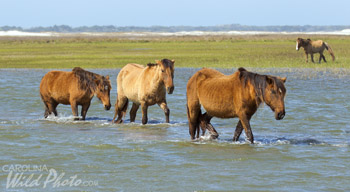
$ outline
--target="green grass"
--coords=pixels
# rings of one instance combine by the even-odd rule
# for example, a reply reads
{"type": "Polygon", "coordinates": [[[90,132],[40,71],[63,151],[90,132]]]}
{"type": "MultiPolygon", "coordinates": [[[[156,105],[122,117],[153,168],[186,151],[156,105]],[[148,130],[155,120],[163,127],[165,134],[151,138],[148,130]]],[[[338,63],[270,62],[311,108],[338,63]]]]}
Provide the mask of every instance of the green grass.
{"type": "MultiPolygon", "coordinates": [[[[120,68],[129,63],[135,63],[146,64],[157,59],[167,58],[176,60],[175,67],[210,67],[227,68],[238,67],[285,68],[350,68],[350,37],[344,36],[320,36],[310,37],[313,39],[322,39],[328,43],[333,48],[336,58],[333,63],[329,54],[326,50],[325,55],[328,63],[305,63],[304,50],[296,51],[295,46],[296,36],[249,36],[221,37],[191,37],[142,39],[132,40],[128,39],[75,37],[65,38],[0,38],[0,68],[71,68],[78,66],[85,68],[120,68]]],[[[319,54],[315,54],[315,61],[318,61],[319,54]]]]}

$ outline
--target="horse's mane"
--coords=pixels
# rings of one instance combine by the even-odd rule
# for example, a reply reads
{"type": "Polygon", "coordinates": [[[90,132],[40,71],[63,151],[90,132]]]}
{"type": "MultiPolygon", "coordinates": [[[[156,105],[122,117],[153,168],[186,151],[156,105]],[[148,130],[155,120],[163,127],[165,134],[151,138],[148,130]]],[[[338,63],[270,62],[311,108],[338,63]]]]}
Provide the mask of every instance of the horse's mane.
{"type": "Polygon", "coordinates": [[[311,40],[309,37],[308,39],[304,40],[306,39],[303,39],[303,42],[307,44],[307,45],[310,44],[311,40]]]}
{"type": "Polygon", "coordinates": [[[276,84],[277,88],[285,89],[281,81],[277,81],[277,78],[275,77],[265,75],[261,75],[256,73],[250,72],[245,69],[241,67],[238,70],[240,73],[239,77],[243,84],[243,88],[244,87],[246,86],[248,81],[252,84],[255,90],[256,95],[256,99],[257,105],[260,105],[264,100],[265,89],[267,85],[267,77],[271,79],[273,79],[276,84]]]}
{"type": "Polygon", "coordinates": [[[309,37],[308,39],[298,38],[299,39],[300,39],[302,43],[308,44],[312,41],[309,37]]]}
{"type": "MultiPolygon", "coordinates": [[[[171,67],[172,65],[172,61],[168,59],[162,59],[161,61],[164,66],[167,67],[171,67]]],[[[146,65],[149,67],[153,67],[158,65],[159,64],[149,63],[146,65]]]]}
{"type": "Polygon", "coordinates": [[[78,79],[80,89],[85,90],[90,90],[91,92],[95,92],[97,86],[95,82],[95,81],[99,75],[85,70],[79,67],[75,67],[72,71],[74,74],[79,80],[78,79]]]}
{"type": "Polygon", "coordinates": [[[163,59],[161,60],[164,66],[167,67],[171,67],[172,65],[172,61],[168,59],[163,59]]]}
{"type": "Polygon", "coordinates": [[[149,67],[153,67],[158,65],[159,64],[149,63],[146,65],[149,67]]]}

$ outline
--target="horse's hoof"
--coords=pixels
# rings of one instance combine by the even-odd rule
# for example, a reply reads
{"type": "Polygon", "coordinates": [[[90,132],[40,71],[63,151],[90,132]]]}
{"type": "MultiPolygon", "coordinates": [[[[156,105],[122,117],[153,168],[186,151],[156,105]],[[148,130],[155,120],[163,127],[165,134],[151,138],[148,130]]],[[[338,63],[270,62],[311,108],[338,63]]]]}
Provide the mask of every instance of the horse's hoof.
{"type": "Polygon", "coordinates": [[[123,120],[118,120],[113,123],[118,124],[124,123],[123,122],[123,120]]]}
{"type": "Polygon", "coordinates": [[[210,135],[210,138],[213,140],[217,139],[219,135],[210,135]]]}

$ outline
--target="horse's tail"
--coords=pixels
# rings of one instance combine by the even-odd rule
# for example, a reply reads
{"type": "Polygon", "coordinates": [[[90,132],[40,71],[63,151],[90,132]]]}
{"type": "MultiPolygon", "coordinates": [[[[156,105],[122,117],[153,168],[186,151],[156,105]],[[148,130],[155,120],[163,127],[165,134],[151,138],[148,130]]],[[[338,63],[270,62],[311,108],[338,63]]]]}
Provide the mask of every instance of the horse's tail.
{"type": "Polygon", "coordinates": [[[112,120],[112,122],[113,124],[117,116],[118,110],[117,103],[116,101],[115,108],[115,112],[114,116],[112,120]]]}
{"type": "Polygon", "coordinates": [[[115,105],[115,113],[113,118],[112,123],[114,122],[116,117],[118,116],[118,117],[117,121],[121,119],[125,116],[128,105],[128,99],[121,108],[118,108],[118,95],[117,98],[115,105]]]}
{"type": "Polygon", "coordinates": [[[47,118],[48,117],[50,113],[48,105],[45,101],[43,95],[40,93],[41,100],[43,101],[45,108],[44,117],[47,118]]]}
{"type": "MultiPolygon", "coordinates": [[[[188,123],[190,124],[191,122],[190,112],[189,109],[188,104],[186,104],[187,112],[188,123]]],[[[191,134],[192,136],[191,132],[191,128],[189,131],[190,136],[191,134]]],[[[196,131],[196,129],[194,132],[195,135],[196,131]]],[[[192,131],[193,131],[193,130],[192,129],[192,131]]]]}
{"type": "Polygon", "coordinates": [[[331,47],[325,42],[323,43],[328,51],[332,57],[333,62],[335,59],[334,53],[331,47]]]}
{"type": "Polygon", "coordinates": [[[190,116],[189,111],[188,104],[186,104],[187,112],[188,123],[189,121],[190,123],[190,116]]]}

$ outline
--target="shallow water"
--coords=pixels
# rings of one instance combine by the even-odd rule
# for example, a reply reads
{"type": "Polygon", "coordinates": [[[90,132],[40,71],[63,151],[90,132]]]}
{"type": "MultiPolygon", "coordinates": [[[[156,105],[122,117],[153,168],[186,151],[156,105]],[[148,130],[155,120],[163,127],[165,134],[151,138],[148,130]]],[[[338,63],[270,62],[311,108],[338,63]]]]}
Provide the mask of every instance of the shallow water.
{"type": "MultiPolygon", "coordinates": [[[[49,70],[23,69],[0,69],[0,184],[1,191],[54,191],[73,190],[96,191],[189,191],[208,190],[261,191],[350,191],[350,130],[349,121],[350,71],[344,69],[328,70],[306,69],[249,69],[256,72],[287,77],[286,118],[281,121],[274,120],[274,113],[266,106],[262,106],[254,116],[251,123],[255,141],[253,145],[246,142],[244,132],[238,142],[231,142],[238,119],[213,119],[212,123],[220,135],[219,139],[212,141],[206,140],[191,142],[187,124],[185,90],[187,79],[199,69],[175,69],[175,92],[167,96],[168,104],[171,111],[170,124],[166,124],[163,112],[158,106],[149,107],[149,125],[141,125],[141,114],[139,109],[135,123],[129,123],[129,114],[124,125],[110,125],[114,109],[105,112],[102,105],[95,97],[87,114],[87,122],[73,121],[70,106],[58,105],[58,117],[43,118],[44,108],[39,96],[39,86],[41,78],[49,70]],[[11,185],[7,183],[17,173],[23,173],[21,178],[22,184],[11,185]],[[24,185],[32,173],[31,181],[38,179],[36,183],[24,185]],[[73,180],[73,184],[68,183],[73,180]]],[[[94,69],[90,71],[110,76],[114,80],[119,70],[98,70],[94,69]]],[[[111,103],[114,104],[116,97],[116,82],[112,81],[111,103]]],[[[235,69],[221,69],[226,74],[232,73],[235,69]]]]}

